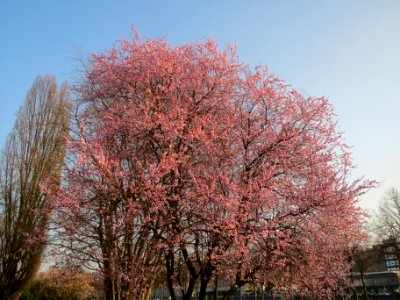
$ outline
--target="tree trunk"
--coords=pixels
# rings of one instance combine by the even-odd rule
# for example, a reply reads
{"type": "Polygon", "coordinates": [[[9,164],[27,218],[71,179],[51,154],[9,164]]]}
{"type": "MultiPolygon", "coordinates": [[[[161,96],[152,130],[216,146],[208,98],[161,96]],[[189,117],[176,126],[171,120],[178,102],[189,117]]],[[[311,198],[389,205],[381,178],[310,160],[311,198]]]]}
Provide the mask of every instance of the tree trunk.
{"type": "Polygon", "coordinates": [[[241,286],[236,285],[232,285],[229,290],[223,293],[222,300],[229,300],[229,297],[233,295],[241,286]]]}
{"type": "MultiPolygon", "coordinates": [[[[200,288],[198,300],[202,300],[206,299],[207,293],[207,287],[209,282],[210,282],[212,275],[212,274],[215,269],[211,264],[209,261],[207,265],[201,272],[200,283],[200,288]]],[[[217,275],[215,275],[215,280],[217,280],[217,275]]]]}
{"type": "Polygon", "coordinates": [[[19,293],[12,292],[10,293],[7,291],[1,290],[0,293],[0,300],[18,300],[19,298],[19,293]]]}
{"type": "Polygon", "coordinates": [[[174,258],[173,253],[172,251],[168,251],[165,258],[166,263],[167,279],[167,284],[171,300],[176,300],[176,296],[175,291],[173,286],[174,266],[174,258]]]}
{"type": "Polygon", "coordinates": [[[192,275],[189,280],[189,284],[187,289],[183,296],[182,300],[191,300],[193,292],[195,287],[195,282],[196,280],[192,275]]]}
{"type": "Polygon", "coordinates": [[[365,299],[369,300],[367,299],[369,299],[366,287],[366,285],[364,277],[364,273],[362,271],[361,276],[361,278],[363,287],[364,295],[365,295],[365,299]]]}
{"type": "Polygon", "coordinates": [[[214,284],[214,300],[217,300],[218,298],[218,277],[216,274],[214,284]]]}
{"type": "Polygon", "coordinates": [[[142,298],[141,296],[139,300],[150,300],[152,289],[153,288],[148,288],[145,292],[144,294],[143,292],[142,298]]]}
{"type": "Polygon", "coordinates": [[[106,277],[103,281],[104,285],[104,290],[105,298],[108,300],[120,300],[119,295],[117,295],[117,293],[114,280],[113,281],[110,277],[106,277]]]}
{"type": "Polygon", "coordinates": [[[207,293],[207,287],[210,279],[209,277],[203,278],[203,277],[201,278],[200,289],[198,299],[198,300],[202,300],[206,299],[207,293]]]}

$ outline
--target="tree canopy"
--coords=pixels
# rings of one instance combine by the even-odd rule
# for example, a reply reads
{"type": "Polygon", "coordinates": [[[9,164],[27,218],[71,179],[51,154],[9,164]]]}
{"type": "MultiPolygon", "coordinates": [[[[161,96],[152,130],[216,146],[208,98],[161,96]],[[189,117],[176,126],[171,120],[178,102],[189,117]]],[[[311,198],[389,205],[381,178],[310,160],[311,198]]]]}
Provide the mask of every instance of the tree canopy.
{"type": "Polygon", "coordinates": [[[122,41],[114,48],[93,56],[85,77],[76,87],[79,106],[74,129],[68,145],[69,160],[64,173],[65,183],[57,193],[59,233],[66,251],[91,266],[96,263],[103,273],[107,298],[112,299],[144,299],[160,274],[164,274],[172,300],[180,293],[186,300],[191,298],[195,285],[199,284],[199,299],[205,299],[206,288],[212,278],[219,276],[231,281],[231,288],[225,296],[247,283],[257,283],[310,295],[331,297],[333,289],[337,290],[347,285],[348,247],[360,237],[364,213],[357,205],[357,198],[371,186],[370,182],[348,179],[353,167],[348,150],[336,128],[336,122],[332,107],[326,98],[306,97],[260,66],[253,70],[240,62],[233,48],[220,51],[214,41],[171,46],[164,40],[141,40],[135,37],[132,42],[122,41]]]}

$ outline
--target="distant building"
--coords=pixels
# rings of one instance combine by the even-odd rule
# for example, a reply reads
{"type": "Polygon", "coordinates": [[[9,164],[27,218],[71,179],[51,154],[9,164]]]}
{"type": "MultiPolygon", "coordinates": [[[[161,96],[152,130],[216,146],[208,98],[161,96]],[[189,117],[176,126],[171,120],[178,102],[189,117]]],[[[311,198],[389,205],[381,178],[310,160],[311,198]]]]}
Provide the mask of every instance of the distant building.
{"type": "Polygon", "coordinates": [[[362,251],[355,258],[355,264],[353,267],[352,279],[354,280],[354,284],[359,294],[364,294],[364,287],[362,282],[364,281],[366,291],[371,295],[399,295],[400,281],[400,265],[399,261],[400,253],[400,244],[394,241],[388,240],[382,242],[362,251]]]}
{"type": "Polygon", "coordinates": [[[373,250],[375,258],[375,270],[379,272],[390,271],[400,271],[399,255],[400,251],[400,245],[391,241],[386,241],[379,244],[373,246],[372,250],[373,250]]]}
{"type": "MultiPolygon", "coordinates": [[[[383,293],[392,294],[398,292],[399,288],[399,272],[389,271],[384,272],[370,272],[364,274],[364,280],[366,287],[368,293],[375,294],[383,293]]],[[[361,274],[355,273],[353,276],[354,284],[356,288],[358,293],[363,294],[363,287],[361,278],[361,274]]]]}

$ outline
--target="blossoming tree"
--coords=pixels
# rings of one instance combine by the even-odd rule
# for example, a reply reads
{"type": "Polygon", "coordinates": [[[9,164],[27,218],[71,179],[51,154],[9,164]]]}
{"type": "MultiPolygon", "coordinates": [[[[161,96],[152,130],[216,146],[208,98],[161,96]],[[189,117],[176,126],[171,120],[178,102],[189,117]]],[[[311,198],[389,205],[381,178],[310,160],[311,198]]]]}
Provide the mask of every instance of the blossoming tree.
{"type": "Polygon", "coordinates": [[[348,180],[352,167],[348,151],[337,131],[331,106],[325,98],[306,98],[261,67],[253,71],[241,64],[232,47],[220,52],[213,40],[173,47],[164,40],[142,40],[136,38],[131,42],[123,41],[116,47],[104,53],[93,55],[91,67],[78,87],[79,105],[76,127],[69,144],[69,160],[58,208],[58,222],[64,226],[60,231],[66,249],[84,261],[97,264],[103,273],[107,298],[112,299],[145,299],[159,274],[163,274],[173,300],[179,295],[189,300],[198,285],[200,299],[205,299],[207,287],[215,276],[232,281],[231,289],[225,296],[247,283],[258,283],[312,295],[329,295],[333,289],[346,282],[345,274],[348,269],[345,256],[349,244],[359,237],[363,212],[356,207],[357,197],[367,190],[372,183],[348,180]]]}

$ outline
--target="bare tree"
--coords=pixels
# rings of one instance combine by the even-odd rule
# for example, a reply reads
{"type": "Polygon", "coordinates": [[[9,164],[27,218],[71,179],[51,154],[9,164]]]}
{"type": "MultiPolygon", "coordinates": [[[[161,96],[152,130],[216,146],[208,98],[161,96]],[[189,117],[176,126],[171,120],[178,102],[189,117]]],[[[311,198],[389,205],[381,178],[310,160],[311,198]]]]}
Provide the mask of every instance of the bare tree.
{"type": "Polygon", "coordinates": [[[378,213],[375,218],[374,226],[374,230],[379,237],[383,240],[398,240],[400,236],[400,195],[398,189],[393,188],[387,191],[379,207],[378,213]]]}
{"type": "Polygon", "coordinates": [[[378,211],[375,215],[372,225],[372,229],[376,238],[376,248],[378,251],[377,255],[386,260],[391,259],[395,264],[392,270],[398,269],[398,263],[400,260],[400,193],[396,188],[392,188],[386,192],[380,203],[378,211]]]}
{"type": "Polygon", "coordinates": [[[65,149],[65,138],[70,117],[70,104],[66,84],[62,85],[59,90],[54,76],[39,76],[26,96],[25,102],[18,114],[13,130],[9,135],[0,162],[0,295],[0,299],[17,299],[19,294],[28,284],[39,267],[47,239],[46,235],[51,213],[51,206],[44,188],[48,183],[59,184],[65,149]]]}

